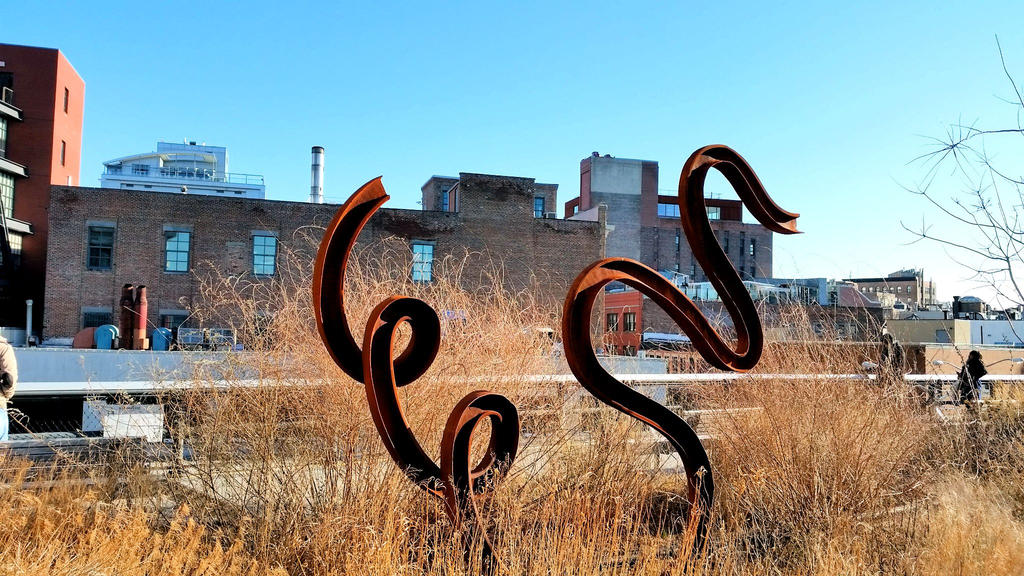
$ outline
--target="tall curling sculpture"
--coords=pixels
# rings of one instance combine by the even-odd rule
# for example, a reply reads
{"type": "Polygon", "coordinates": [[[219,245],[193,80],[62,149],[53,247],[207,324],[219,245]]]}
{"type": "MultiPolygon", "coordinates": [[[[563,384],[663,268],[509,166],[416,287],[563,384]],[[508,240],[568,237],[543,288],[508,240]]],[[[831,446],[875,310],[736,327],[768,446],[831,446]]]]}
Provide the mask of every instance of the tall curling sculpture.
{"type": "MultiPolygon", "coordinates": [[[[472,519],[483,540],[483,565],[488,572],[503,568],[479,511],[478,499],[503,476],[517,456],[520,422],[516,407],[504,396],[485,390],[474,391],[461,400],[451,412],[443,433],[439,463],[425,452],[405,420],[397,389],[412,383],[425,373],[438,353],[441,334],[438,314],[421,299],[395,295],[378,304],[370,315],[358,344],[346,317],[344,283],[347,264],[357,236],[377,210],[389,199],[378,177],[358,189],[338,211],[324,234],[315,263],[312,291],[315,315],[320,336],[335,363],[349,376],[364,386],[374,425],[393,460],[413,482],[443,501],[447,515],[455,525],[472,519]],[[470,462],[470,451],[477,429],[486,419],[491,423],[486,453],[479,462],[470,462]],[[406,322],[413,336],[399,357],[393,356],[397,328],[406,322]]],[[[627,258],[604,258],[586,267],[571,285],[562,310],[562,339],[569,368],[585,389],[602,402],[649,425],[664,436],[680,456],[687,476],[690,524],[695,530],[695,547],[704,547],[714,496],[714,482],[710,460],[696,433],[676,413],[618,381],[599,364],[591,338],[594,306],[606,283],[621,282],[642,292],[671,316],[705,360],[719,369],[743,372],[754,368],[762,354],[764,338],[756,308],[739,275],[716,240],[704,203],[704,182],[710,168],[717,170],[728,180],[752,215],[774,233],[795,234],[797,215],[776,206],[745,159],[727,146],[713,145],[696,150],[685,163],[679,181],[680,224],[696,259],[720,296],[736,328],[736,340],[731,344],[721,337],[700,310],[679,288],[649,267],[627,258]]]]}

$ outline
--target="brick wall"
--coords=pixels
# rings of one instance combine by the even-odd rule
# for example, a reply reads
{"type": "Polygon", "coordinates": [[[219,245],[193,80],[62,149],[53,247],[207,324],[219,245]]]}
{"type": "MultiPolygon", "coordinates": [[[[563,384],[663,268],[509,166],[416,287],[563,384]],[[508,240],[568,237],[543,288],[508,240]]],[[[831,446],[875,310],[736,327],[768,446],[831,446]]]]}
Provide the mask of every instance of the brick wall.
{"type": "Polygon", "coordinates": [[[62,53],[55,49],[0,44],[0,61],[5,62],[0,72],[13,74],[14,105],[21,109],[23,121],[9,121],[6,158],[27,168],[28,178],[16,178],[13,214],[16,219],[32,224],[32,234],[24,236],[19,268],[15,271],[9,297],[15,302],[16,312],[5,310],[0,313],[7,316],[6,320],[21,325],[25,318],[24,299],[34,299],[34,325],[36,329],[42,320],[48,236],[48,195],[51,184],[78,184],[79,175],[85,84],[62,53]],[[67,111],[63,108],[65,88],[68,92],[67,111]],[[63,164],[60,155],[62,142],[65,149],[63,164]]]}
{"type": "MultiPolygon", "coordinates": [[[[158,325],[160,310],[182,310],[197,302],[200,285],[199,270],[208,270],[207,263],[224,274],[242,275],[252,273],[252,233],[259,232],[275,234],[283,249],[300,244],[295,232],[308,226],[317,239],[339,205],[172,194],[156,192],[53,186],[49,214],[51,224],[43,337],[70,337],[81,328],[83,309],[116,309],[121,286],[126,283],[148,286],[149,325],[158,325]],[[89,223],[110,223],[116,228],[111,270],[87,270],[87,238],[89,223]],[[191,231],[190,273],[180,274],[164,272],[164,231],[170,227],[191,231]]],[[[532,179],[462,173],[460,177],[460,212],[380,209],[358,240],[361,245],[391,237],[434,244],[434,264],[472,252],[461,280],[468,288],[479,283],[495,265],[504,269],[504,285],[512,291],[537,286],[539,301],[556,306],[563,300],[569,284],[584,266],[604,255],[603,223],[533,218],[532,205],[536,185],[532,179]]]]}

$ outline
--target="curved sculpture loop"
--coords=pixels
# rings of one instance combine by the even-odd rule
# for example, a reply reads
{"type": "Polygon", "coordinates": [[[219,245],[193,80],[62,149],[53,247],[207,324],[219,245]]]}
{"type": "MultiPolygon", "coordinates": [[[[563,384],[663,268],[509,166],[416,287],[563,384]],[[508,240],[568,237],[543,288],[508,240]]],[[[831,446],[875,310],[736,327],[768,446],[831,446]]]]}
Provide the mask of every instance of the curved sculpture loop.
{"type": "MultiPolygon", "coordinates": [[[[375,211],[389,198],[378,177],[360,188],[337,213],[325,232],[314,267],[313,286],[314,312],[321,338],[336,364],[353,379],[364,384],[369,408],[378,433],[393,460],[413,482],[444,501],[447,514],[456,526],[468,514],[484,525],[475,499],[510,466],[518,453],[519,417],[515,406],[503,396],[486,391],[474,391],[460,401],[449,417],[442,437],[440,466],[425,452],[409,426],[398,397],[398,388],[409,384],[424,374],[438,354],[441,333],[438,315],[428,304],[416,298],[393,296],[378,304],[368,318],[361,348],[356,344],[344,308],[344,278],[350,254],[357,237],[375,211]],[[482,460],[474,466],[469,460],[474,432],[485,418],[491,421],[490,442],[482,460]],[[410,341],[398,358],[394,357],[397,330],[404,322],[412,328],[410,341]]],[[[485,561],[489,560],[491,543],[483,530],[485,561]]]]}
{"type": "MultiPolygon", "coordinates": [[[[516,408],[506,397],[487,391],[474,391],[462,399],[450,414],[443,433],[439,466],[423,449],[406,421],[397,393],[398,388],[410,384],[424,374],[438,354],[441,332],[438,314],[422,300],[395,295],[378,304],[367,320],[361,348],[355,340],[345,312],[344,283],[347,264],[356,238],[378,208],[389,199],[378,177],[364,185],[340,208],[324,234],[315,263],[313,283],[314,312],[320,336],[336,364],[353,379],[364,384],[374,424],[391,457],[413,482],[442,499],[453,524],[471,515],[483,531],[485,563],[491,550],[476,498],[501,477],[517,456],[520,421],[516,408]],[[473,465],[470,460],[473,435],[485,418],[491,421],[489,445],[481,461],[473,465]],[[411,327],[411,339],[400,355],[394,356],[397,330],[404,322],[411,327]]],[[[619,281],[640,291],[665,310],[690,339],[696,350],[712,365],[723,370],[746,371],[756,366],[763,349],[763,334],[756,308],[740,277],[716,239],[704,205],[703,182],[712,167],[724,174],[750,212],[767,228],[780,234],[794,234],[797,215],[783,210],[773,202],[746,161],[727,146],[708,146],[695,151],[684,165],[679,182],[680,222],[694,255],[721,298],[736,327],[734,347],[721,337],[695,304],[673,284],[652,269],[632,259],[606,258],[587,266],[574,281],[564,302],[562,336],[566,359],[574,375],[587,390],[604,403],[647,424],[660,432],[680,455],[687,475],[691,517],[696,523],[696,547],[704,544],[715,487],[708,455],[695,432],[682,419],[667,408],[619,382],[599,364],[591,341],[593,309],[606,284],[619,281]]]]}
{"type": "Polygon", "coordinates": [[[739,275],[716,239],[704,203],[703,183],[709,168],[716,168],[724,174],[753,215],[770,230],[785,234],[797,233],[795,222],[798,215],[782,210],[773,202],[748,164],[734,151],[724,146],[708,146],[694,152],[684,166],[680,179],[679,198],[681,224],[694,255],[718,293],[734,323],[737,337],[734,349],[722,338],[695,304],[675,285],[654,270],[634,260],[622,258],[607,258],[591,264],[574,281],[565,300],[562,320],[563,344],[570,369],[583,386],[600,401],[651,426],[665,437],[681,457],[688,479],[688,498],[691,504],[691,518],[697,521],[695,547],[703,544],[714,493],[714,482],[708,455],[695,432],[677,415],[662,405],[621,383],[604,369],[598,361],[591,341],[593,308],[605,285],[620,282],[637,289],[663,309],[688,336],[695,349],[712,365],[723,370],[745,371],[755,367],[763,351],[763,332],[755,306],[739,275]]]}

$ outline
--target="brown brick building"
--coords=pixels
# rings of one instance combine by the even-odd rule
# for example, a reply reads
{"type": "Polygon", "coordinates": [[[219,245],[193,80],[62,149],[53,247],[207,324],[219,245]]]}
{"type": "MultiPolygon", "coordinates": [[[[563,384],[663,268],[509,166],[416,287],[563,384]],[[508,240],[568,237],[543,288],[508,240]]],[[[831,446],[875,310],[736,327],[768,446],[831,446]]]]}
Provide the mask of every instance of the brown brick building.
{"type": "MultiPolygon", "coordinates": [[[[46,337],[70,337],[84,326],[113,321],[123,283],[144,284],[149,288],[149,326],[172,325],[181,321],[198,296],[202,263],[208,262],[225,274],[277,274],[279,256],[301,227],[326,225],[339,206],[335,205],[118,190],[54,186],[51,194],[47,302],[43,329],[46,337]]],[[[413,280],[431,281],[436,263],[474,253],[462,277],[465,284],[475,284],[494,262],[503,266],[506,287],[517,290],[537,284],[542,301],[560,303],[571,281],[585,264],[604,256],[604,223],[534,218],[534,198],[539,195],[555,206],[557,187],[535,184],[534,179],[462,173],[458,179],[432,178],[424,187],[424,206],[436,206],[426,200],[444,184],[455,188],[458,200],[450,203],[448,211],[382,209],[375,215],[359,240],[362,244],[395,236],[410,243],[413,280]]]]}
{"type": "Polygon", "coordinates": [[[913,309],[923,306],[929,306],[937,304],[934,281],[925,280],[923,269],[906,269],[891,273],[884,277],[858,278],[849,278],[844,281],[854,283],[858,291],[877,300],[880,294],[890,294],[894,296],[895,300],[909,306],[913,309]]]}
{"type": "Polygon", "coordinates": [[[3,200],[6,229],[0,231],[8,241],[14,266],[0,268],[0,326],[11,325],[22,327],[25,322],[25,300],[34,300],[34,332],[38,332],[43,310],[48,230],[48,212],[50,185],[78,185],[84,108],[84,82],[61,52],[55,49],[0,44],[0,196],[3,200]]]}

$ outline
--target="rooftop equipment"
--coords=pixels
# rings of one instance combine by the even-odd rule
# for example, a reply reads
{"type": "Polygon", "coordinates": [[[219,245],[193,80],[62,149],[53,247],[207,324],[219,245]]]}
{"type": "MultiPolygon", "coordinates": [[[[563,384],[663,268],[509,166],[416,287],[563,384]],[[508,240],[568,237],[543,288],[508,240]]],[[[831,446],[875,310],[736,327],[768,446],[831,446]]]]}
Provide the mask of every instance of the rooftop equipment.
{"type": "Polygon", "coordinates": [[[324,156],[324,148],[321,146],[313,146],[312,151],[311,178],[311,186],[310,203],[323,204],[323,178],[324,156]]]}

